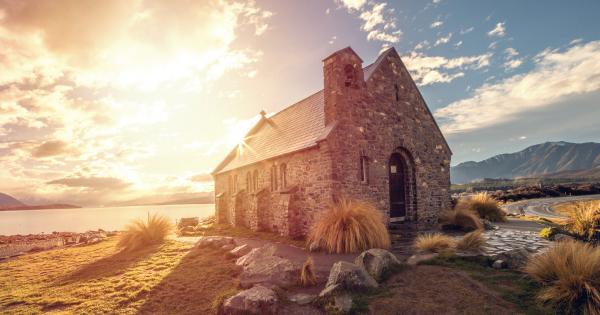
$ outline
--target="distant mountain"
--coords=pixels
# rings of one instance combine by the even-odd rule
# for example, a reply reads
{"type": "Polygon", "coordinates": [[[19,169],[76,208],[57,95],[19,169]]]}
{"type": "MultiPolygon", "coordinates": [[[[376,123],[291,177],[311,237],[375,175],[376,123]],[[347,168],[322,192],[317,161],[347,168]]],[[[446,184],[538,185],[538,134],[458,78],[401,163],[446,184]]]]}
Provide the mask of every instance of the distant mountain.
{"type": "Polygon", "coordinates": [[[0,206],[4,207],[5,206],[25,206],[23,205],[25,204],[20,201],[9,195],[2,193],[0,193],[0,206]]]}
{"type": "Polygon", "coordinates": [[[194,193],[179,193],[167,195],[157,195],[147,196],[125,201],[117,202],[109,205],[114,206],[122,206],[145,205],[163,205],[186,204],[209,204],[214,203],[214,192],[198,192],[194,193]]]}
{"type": "Polygon", "coordinates": [[[479,162],[470,161],[459,164],[451,168],[451,183],[465,183],[486,178],[546,177],[556,178],[591,177],[600,176],[600,143],[578,143],[560,142],[548,142],[531,146],[519,152],[498,155],[479,162]]]}

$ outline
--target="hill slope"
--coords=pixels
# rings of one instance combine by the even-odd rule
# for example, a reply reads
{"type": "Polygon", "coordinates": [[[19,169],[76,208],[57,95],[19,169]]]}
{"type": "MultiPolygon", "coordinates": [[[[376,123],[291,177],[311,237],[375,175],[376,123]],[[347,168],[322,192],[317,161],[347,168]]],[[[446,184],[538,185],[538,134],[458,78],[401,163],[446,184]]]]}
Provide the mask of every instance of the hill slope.
{"type": "Polygon", "coordinates": [[[545,177],[572,177],[576,175],[580,177],[588,177],[598,173],[600,165],[600,143],[589,142],[580,144],[565,142],[548,142],[531,146],[519,152],[498,155],[479,162],[470,161],[459,164],[451,168],[451,183],[465,183],[484,178],[545,177]]]}
{"type": "Polygon", "coordinates": [[[18,200],[9,195],[2,193],[0,193],[0,206],[24,206],[24,204],[18,200]]]}

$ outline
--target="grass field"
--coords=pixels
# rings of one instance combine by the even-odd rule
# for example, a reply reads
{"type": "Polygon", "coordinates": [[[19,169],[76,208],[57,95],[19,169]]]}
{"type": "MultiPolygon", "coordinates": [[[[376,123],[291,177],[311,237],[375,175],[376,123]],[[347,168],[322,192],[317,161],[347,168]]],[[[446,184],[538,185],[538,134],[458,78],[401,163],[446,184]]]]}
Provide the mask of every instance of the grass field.
{"type": "Polygon", "coordinates": [[[129,314],[210,314],[215,312],[214,305],[226,295],[236,291],[239,271],[230,258],[226,258],[222,252],[209,249],[198,250],[192,249],[192,245],[172,241],[133,252],[121,252],[116,249],[117,239],[112,238],[99,244],[82,247],[65,248],[27,255],[0,264],[0,313],[29,314],[47,312],[86,314],[118,313],[129,314]]]}

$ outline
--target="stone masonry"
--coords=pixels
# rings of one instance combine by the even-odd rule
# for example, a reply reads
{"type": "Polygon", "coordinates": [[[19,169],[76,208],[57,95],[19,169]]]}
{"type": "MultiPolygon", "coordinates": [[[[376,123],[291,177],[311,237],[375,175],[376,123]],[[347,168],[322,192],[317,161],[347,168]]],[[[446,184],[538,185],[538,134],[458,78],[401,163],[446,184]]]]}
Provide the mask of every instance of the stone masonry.
{"type": "Polygon", "coordinates": [[[270,117],[264,116],[247,136],[244,144],[230,153],[212,173],[215,179],[216,215],[219,222],[259,230],[270,231],[293,237],[305,236],[315,220],[333,202],[342,197],[358,199],[372,203],[383,212],[388,219],[400,219],[414,223],[420,228],[428,228],[436,223],[440,211],[450,207],[449,187],[450,183],[449,171],[451,152],[423,98],[397,53],[393,48],[382,53],[374,63],[364,68],[360,57],[349,47],[336,52],[323,60],[324,89],[270,117]],[[403,177],[401,192],[405,203],[405,211],[401,218],[391,218],[391,173],[397,172],[390,170],[392,155],[401,161],[403,177]]]}

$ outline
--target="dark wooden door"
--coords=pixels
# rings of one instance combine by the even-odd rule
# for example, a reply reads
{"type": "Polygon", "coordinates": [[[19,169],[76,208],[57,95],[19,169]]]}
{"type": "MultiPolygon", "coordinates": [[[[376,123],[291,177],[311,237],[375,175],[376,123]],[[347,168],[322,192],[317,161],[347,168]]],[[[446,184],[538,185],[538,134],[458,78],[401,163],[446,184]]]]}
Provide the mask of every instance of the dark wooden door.
{"type": "Polygon", "coordinates": [[[389,165],[389,176],[390,208],[390,218],[406,217],[406,189],[405,185],[406,181],[406,165],[401,155],[397,153],[391,154],[389,165]]]}

